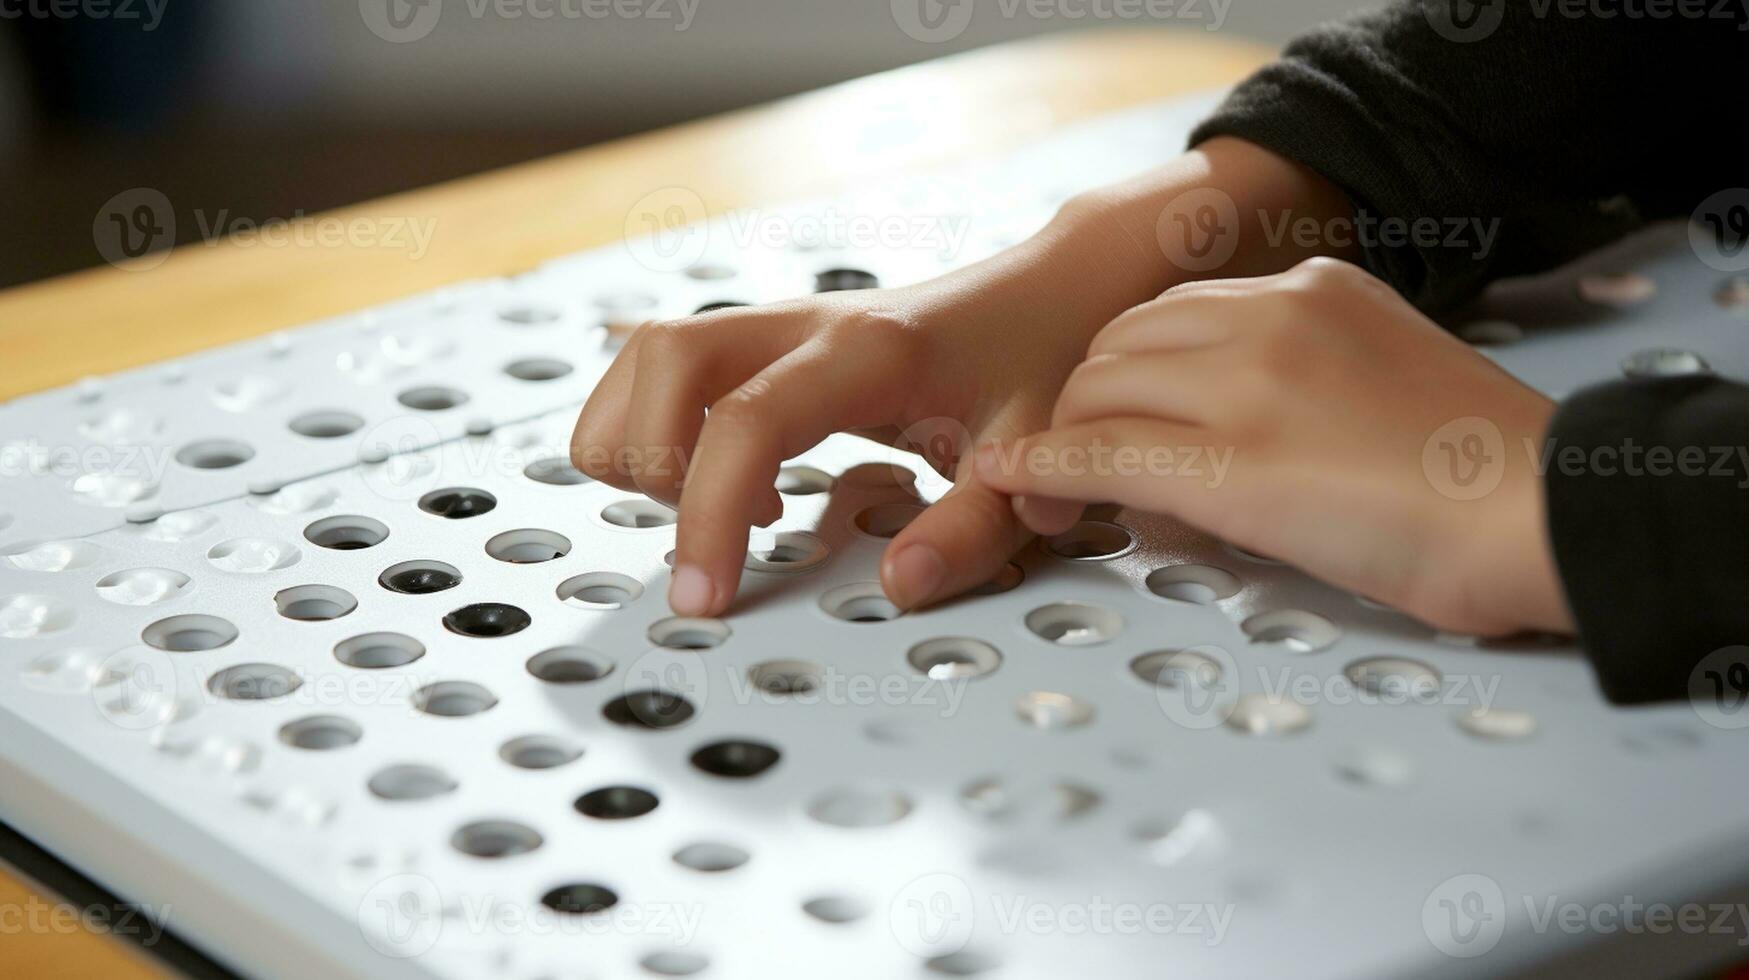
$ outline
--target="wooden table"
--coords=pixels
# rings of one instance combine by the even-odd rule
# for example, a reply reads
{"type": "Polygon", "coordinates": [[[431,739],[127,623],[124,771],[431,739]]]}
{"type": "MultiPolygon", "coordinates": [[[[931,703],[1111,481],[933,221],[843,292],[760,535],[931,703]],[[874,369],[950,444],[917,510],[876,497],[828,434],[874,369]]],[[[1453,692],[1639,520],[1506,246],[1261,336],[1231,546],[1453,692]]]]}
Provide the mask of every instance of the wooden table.
{"type": "MultiPolygon", "coordinates": [[[[404,250],[350,246],[267,246],[232,240],[186,245],[149,271],[104,267],[0,292],[0,349],[7,356],[0,399],[199,350],[471,278],[517,273],[559,255],[607,244],[626,235],[625,220],[635,201],[670,185],[691,188],[711,213],[842,191],[870,178],[922,171],[1029,142],[1066,123],[1120,108],[1235,82],[1268,60],[1267,49],[1197,31],[1135,30],[1089,32],[1008,44],[860,79],[794,98],[349,207],[328,216],[351,222],[436,222],[428,250],[416,261],[404,250]],[[862,138],[874,127],[925,134],[914,141],[862,138]],[[844,149],[879,144],[876,153],[844,149]]],[[[0,957],[10,975],[48,978],[100,976],[117,980],[164,975],[132,953],[97,935],[44,931],[0,934],[0,957]]],[[[37,892],[0,869],[0,909],[24,906],[37,892]]]]}

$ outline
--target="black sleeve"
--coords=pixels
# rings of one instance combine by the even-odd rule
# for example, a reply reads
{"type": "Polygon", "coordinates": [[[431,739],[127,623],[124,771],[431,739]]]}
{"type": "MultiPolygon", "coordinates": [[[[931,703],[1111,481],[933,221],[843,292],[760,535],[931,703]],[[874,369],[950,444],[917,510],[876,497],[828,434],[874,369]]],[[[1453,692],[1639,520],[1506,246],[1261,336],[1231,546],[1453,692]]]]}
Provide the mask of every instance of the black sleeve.
{"type": "Polygon", "coordinates": [[[1435,310],[1459,304],[1498,277],[1544,270],[1612,240],[1648,220],[1688,213],[1710,194],[1745,183],[1742,162],[1749,154],[1749,128],[1737,118],[1749,48],[1743,5],[1715,0],[1672,0],[1671,4],[1574,3],[1570,0],[1405,0],[1380,11],[1326,26],[1293,41],[1280,59],[1245,81],[1192,136],[1191,145],[1221,134],[1239,137],[1302,163],[1342,188],[1375,233],[1361,236],[1367,267],[1420,307],[1435,310]],[[1433,219],[1443,231],[1436,240],[1405,241],[1383,222],[1433,219]],[[1458,222],[1480,222],[1457,239],[1458,222]],[[1495,229],[1488,243],[1476,228],[1495,229]],[[1664,16],[1631,13],[1659,9],[1664,16]]]}
{"type": "Polygon", "coordinates": [[[1712,376],[1618,381],[1583,390],[1559,407],[1551,427],[1544,481],[1553,549],[1568,601],[1606,696],[1620,704],[1686,697],[1694,667],[1716,649],[1749,643],[1749,387],[1712,376]]]}

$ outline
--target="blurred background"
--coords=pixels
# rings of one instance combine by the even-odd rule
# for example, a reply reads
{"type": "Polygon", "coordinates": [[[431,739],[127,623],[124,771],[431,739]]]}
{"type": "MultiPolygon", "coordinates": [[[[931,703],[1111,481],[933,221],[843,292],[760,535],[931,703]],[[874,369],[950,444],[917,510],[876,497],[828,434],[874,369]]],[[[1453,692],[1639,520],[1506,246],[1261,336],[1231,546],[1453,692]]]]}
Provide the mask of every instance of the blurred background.
{"type": "MultiPolygon", "coordinates": [[[[286,219],[997,42],[1046,32],[1161,22],[1136,0],[0,0],[0,229],[0,285],[15,284],[98,264],[91,223],[112,196],[134,187],[156,187],[171,198],[232,219],[286,219]]],[[[1174,30],[1226,32],[1276,45],[1305,28],[1363,5],[1356,0],[1151,0],[1174,30]]],[[[202,234],[192,221],[176,229],[181,242],[202,234]]]]}

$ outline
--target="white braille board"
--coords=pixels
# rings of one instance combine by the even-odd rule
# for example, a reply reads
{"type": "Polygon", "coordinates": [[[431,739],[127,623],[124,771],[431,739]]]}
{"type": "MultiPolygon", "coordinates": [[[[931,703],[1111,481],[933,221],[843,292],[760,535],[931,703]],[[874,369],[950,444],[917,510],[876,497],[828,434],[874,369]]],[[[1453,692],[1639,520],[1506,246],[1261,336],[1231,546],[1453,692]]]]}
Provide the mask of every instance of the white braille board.
{"type": "MultiPolygon", "coordinates": [[[[1101,119],[1010,157],[833,201],[740,215],[295,331],[16,400],[0,416],[0,815],[240,973],[265,977],[988,976],[1454,976],[1538,971],[1604,948],[1604,963],[1686,965],[1642,929],[1564,926],[1548,909],[1709,900],[1749,873],[1739,718],[1688,704],[1612,710],[1573,648],[1454,638],[1157,517],[1116,511],[1025,553],[990,593],[895,619],[874,584],[882,537],[943,487],[918,458],[839,435],[797,459],[783,521],[758,538],[734,613],[722,622],[669,622],[664,602],[671,514],[571,472],[563,451],[579,404],[612,357],[611,324],[808,293],[822,270],[853,267],[900,285],[979,258],[1039,227],[1066,195],[1167,159],[1211,101],[1199,98],[1101,119]],[[908,230],[885,249],[817,242],[826,220],[908,230]]],[[[1506,368],[1556,395],[1609,376],[1642,350],[1689,351],[1726,376],[1745,373],[1743,287],[1674,226],[1540,279],[1501,287],[1464,322],[1506,368]],[[1579,298],[1589,292],[1638,295],[1619,308],[1579,298]]],[[[1738,918],[1732,934],[1682,938],[1693,962],[1749,937],[1738,918]]]]}

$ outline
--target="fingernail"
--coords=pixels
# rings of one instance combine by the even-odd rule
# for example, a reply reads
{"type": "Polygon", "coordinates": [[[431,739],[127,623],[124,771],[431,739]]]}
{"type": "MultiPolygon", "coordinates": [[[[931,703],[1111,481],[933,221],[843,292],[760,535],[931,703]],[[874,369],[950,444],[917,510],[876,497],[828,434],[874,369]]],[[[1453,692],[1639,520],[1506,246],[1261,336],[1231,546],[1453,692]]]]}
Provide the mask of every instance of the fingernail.
{"type": "Polygon", "coordinates": [[[708,575],[702,569],[687,565],[675,567],[669,591],[669,603],[675,613],[682,616],[704,616],[709,614],[714,599],[715,589],[708,575]]]}
{"type": "Polygon", "coordinates": [[[945,579],[947,570],[946,563],[935,548],[922,544],[913,544],[900,551],[891,562],[892,580],[898,594],[894,597],[902,608],[908,609],[922,604],[932,598],[945,579]]]}

